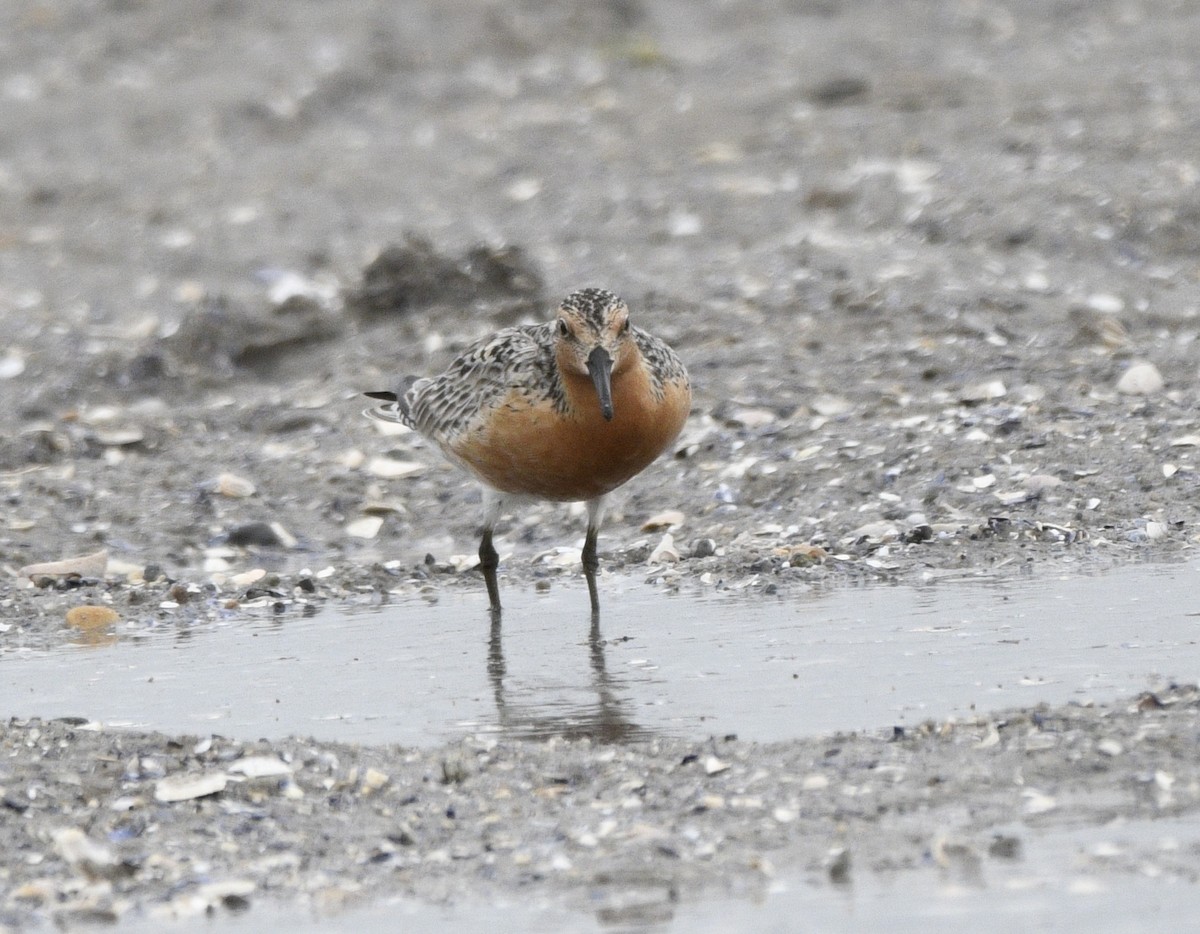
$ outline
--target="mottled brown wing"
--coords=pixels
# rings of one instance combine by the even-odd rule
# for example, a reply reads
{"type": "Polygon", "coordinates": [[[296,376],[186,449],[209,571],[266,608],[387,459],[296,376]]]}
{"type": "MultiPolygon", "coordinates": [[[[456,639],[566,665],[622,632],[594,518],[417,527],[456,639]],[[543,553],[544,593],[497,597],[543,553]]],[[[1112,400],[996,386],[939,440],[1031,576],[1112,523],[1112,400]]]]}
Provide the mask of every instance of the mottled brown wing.
{"type": "Polygon", "coordinates": [[[440,375],[416,381],[397,404],[404,416],[405,423],[444,448],[451,447],[456,439],[483,422],[493,407],[499,404],[514,390],[533,396],[553,395],[558,382],[553,360],[553,324],[506,328],[471,346],[440,375]]]}
{"type": "Polygon", "coordinates": [[[639,349],[647,364],[655,393],[661,398],[666,383],[679,383],[690,389],[690,382],[688,374],[682,362],[670,347],[662,340],[639,328],[633,328],[632,332],[639,349]]]}

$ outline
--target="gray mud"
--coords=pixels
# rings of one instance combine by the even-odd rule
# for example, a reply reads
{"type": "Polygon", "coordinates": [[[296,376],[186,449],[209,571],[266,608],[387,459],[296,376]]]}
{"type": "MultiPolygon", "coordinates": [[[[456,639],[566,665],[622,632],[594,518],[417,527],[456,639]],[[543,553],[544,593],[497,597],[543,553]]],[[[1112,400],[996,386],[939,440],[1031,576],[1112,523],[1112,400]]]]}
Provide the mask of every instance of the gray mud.
{"type": "MultiPolygon", "coordinates": [[[[1186,3],[767,2],[433,3],[21,2],[0,6],[0,613],[5,649],[107,639],[105,625],[65,628],[65,613],[82,604],[112,607],[125,629],[187,629],[264,613],[301,613],[482,588],[472,567],[479,502],[471,484],[411,436],[384,436],[359,416],[362,392],[438,368],[466,343],[504,324],[543,318],[568,290],[602,284],[624,295],[641,325],[671,341],[692,371],[696,408],[678,448],[619,493],[600,541],[602,566],[676,591],[786,600],[839,584],[1098,572],[1134,561],[1183,561],[1197,546],[1197,336],[1200,332],[1199,13],[1186,3]],[[32,583],[22,566],[106,550],[104,571],[32,583]]],[[[6,727],[0,845],[21,857],[0,867],[0,919],[14,927],[45,918],[131,916],[216,880],[250,880],[250,889],[208,892],[213,903],[407,891],[430,900],[559,884],[575,898],[589,880],[647,871],[677,892],[753,890],[765,858],[820,872],[831,848],[850,846],[856,872],[919,864],[943,832],[985,852],[994,823],[1070,819],[1088,823],[1195,807],[1195,700],[1183,690],[1163,710],[1057,708],[1013,713],[990,747],[987,723],[935,727],[901,737],[803,738],[771,747],[672,739],[599,751],[587,741],[471,743],[421,751],[321,745],[275,736],[253,751],[289,757],[293,778],[238,782],[200,803],[154,803],[155,770],[216,771],[250,749],[235,743],[19,721],[6,727]],[[853,787],[895,757],[910,775],[863,809],[819,794],[810,809],[790,777],[829,767],[853,787]],[[100,872],[54,836],[79,829],[116,859],[100,872]],[[1031,814],[1011,771],[1060,807],[1031,814]],[[1136,757],[1094,753],[1109,729],[1136,757]],[[372,765],[390,780],[371,796],[362,784],[372,765]],[[736,765],[706,777],[707,755],[736,765]],[[729,802],[761,798],[750,819],[729,802]]],[[[582,517],[566,507],[538,506],[513,517],[500,540],[503,589],[523,594],[576,578],[582,517]]],[[[605,632],[635,628],[637,620],[607,618],[605,632]]],[[[1193,660],[1181,656],[1178,678],[1196,680],[1193,660]]]]}
{"type": "MultiPolygon", "coordinates": [[[[11,836],[7,874],[9,918],[116,919],[133,906],[158,918],[248,907],[260,892],[330,910],[398,894],[438,902],[516,892],[556,893],[581,912],[620,908],[626,922],[669,921],[675,901],[733,895],[762,897],[781,868],[835,890],[864,875],[933,868],[959,883],[980,884],[992,862],[1022,859],[1022,849],[1047,830],[1195,813],[1200,798],[1200,762],[1194,753],[1200,703],[1193,688],[1144,695],[1131,705],[1035,709],[875,735],[845,734],[761,746],[721,737],[699,742],[655,738],[633,747],[598,746],[587,740],[510,743],[480,736],[433,751],[295,740],[243,743],[222,739],[98,730],[65,721],[10,721],[0,735],[11,836]],[[177,776],[216,783],[180,804],[160,801],[177,776]]],[[[1173,850],[1131,847],[1095,860],[1101,879],[1150,871],[1184,884],[1196,884],[1195,839],[1173,850]]],[[[898,913],[919,907],[899,898],[898,913]]]]}

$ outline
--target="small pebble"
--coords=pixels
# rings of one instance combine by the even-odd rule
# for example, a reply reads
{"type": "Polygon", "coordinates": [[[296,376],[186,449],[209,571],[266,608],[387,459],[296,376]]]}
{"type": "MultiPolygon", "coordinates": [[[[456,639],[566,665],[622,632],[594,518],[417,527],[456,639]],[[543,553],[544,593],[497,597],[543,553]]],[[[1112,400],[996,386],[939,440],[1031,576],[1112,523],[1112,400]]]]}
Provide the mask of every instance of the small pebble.
{"type": "Polygon", "coordinates": [[[853,543],[863,542],[870,544],[879,544],[898,540],[900,536],[899,528],[893,523],[886,521],[876,521],[860,526],[843,539],[844,542],[853,543]]]}
{"type": "Polygon", "coordinates": [[[850,881],[851,860],[849,848],[837,847],[829,851],[827,869],[830,881],[839,885],[844,885],[850,881]]]}
{"type": "Polygon", "coordinates": [[[1129,395],[1150,395],[1160,392],[1165,385],[1162,375],[1154,363],[1142,362],[1131,365],[1118,380],[1116,388],[1118,392],[1129,395]]]}
{"type": "Polygon", "coordinates": [[[1105,293],[1097,293],[1088,297],[1085,304],[1089,310],[1105,314],[1117,314],[1125,310],[1125,301],[1118,296],[1105,293]]]}
{"type": "Polygon", "coordinates": [[[1027,789],[1022,795],[1025,799],[1024,812],[1029,815],[1043,814],[1058,808],[1057,801],[1052,797],[1033,789],[1027,789]]]}
{"type": "Polygon", "coordinates": [[[852,411],[852,404],[841,396],[823,395],[815,398],[809,403],[809,408],[816,414],[828,418],[834,418],[852,411]]]}
{"type": "Polygon", "coordinates": [[[22,374],[25,369],[25,362],[24,358],[10,350],[4,357],[0,358],[0,378],[5,380],[14,378],[22,374]]]}
{"type": "Polygon", "coordinates": [[[1111,757],[1115,757],[1119,755],[1123,752],[1123,746],[1117,740],[1110,738],[1101,739],[1097,744],[1097,751],[1106,756],[1111,757]]]}
{"type": "Polygon", "coordinates": [[[56,851],[73,868],[82,872],[89,877],[102,877],[111,875],[119,865],[118,859],[108,846],[93,840],[78,828],[65,828],[54,832],[53,840],[56,851]]]}
{"type": "Polygon", "coordinates": [[[260,546],[272,546],[280,544],[278,538],[267,522],[251,522],[233,528],[226,534],[226,540],[230,545],[239,546],[255,545],[260,546]]]}
{"type": "Polygon", "coordinates": [[[993,380],[986,382],[975,384],[963,388],[959,395],[959,400],[966,403],[980,403],[1004,397],[1007,393],[1007,388],[1002,380],[993,380]]]}
{"type": "Polygon", "coordinates": [[[217,493],[230,498],[246,498],[252,496],[256,491],[255,485],[249,480],[230,473],[221,473],[217,478],[214,485],[217,493]]]}
{"type": "Polygon", "coordinates": [[[1055,476],[1046,474],[1036,474],[1026,477],[1022,484],[1024,488],[1032,493],[1040,494],[1046,491],[1062,486],[1062,480],[1055,476]]]}
{"type": "Polygon", "coordinates": [[[1044,292],[1048,290],[1050,286],[1048,278],[1041,272],[1030,272],[1023,280],[1022,285],[1027,291],[1038,292],[1044,292]]]}
{"type": "Polygon", "coordinates": [[[268,547],[294,547],[295,539],[286,532],[279,523],[251,522],[233,528],[226,534],[226,541],[229,545],[241,547],[251,546],[268,547]]]}
{"type": "Polygon", "coordinates": [[[1003,834],[995,834],[988,848],[988,855],[994,858],[1013,860],[1020,858],[1021,852],[1021,842],[1019,837],[1003,834]]]}
{"type": "Polygon", "coordinates": [[[83,630],[92,630],[101,628],[111,625],[120,619],[119,614],[112,608],[107,606],[84,605],[71,608],[66,614],[66,621],[67,625],[83,630]]]}
{"type": "Polygon", "coordinates": [[[363,795],[371,795],[385,787],[390,781],[390,777],[381,771],[372,767],[367,769],[363,776],[360,790],[363,795]]]}
{"type": "Polygon", "coordinates": [[[667,228],[672,237],[686,237],[693,236],[701,232],[703,225],[700,217],[696,214],[684,211],[674,211],[668,219],[667,228]]]}
{"type": "Polygon", "coordinates": [[[516,202],[524,202],[530,200],[540,194],[543,186],[541,180],[531,177],[522,177],[513,181],[506,190],[507,197],[516,202]]]}

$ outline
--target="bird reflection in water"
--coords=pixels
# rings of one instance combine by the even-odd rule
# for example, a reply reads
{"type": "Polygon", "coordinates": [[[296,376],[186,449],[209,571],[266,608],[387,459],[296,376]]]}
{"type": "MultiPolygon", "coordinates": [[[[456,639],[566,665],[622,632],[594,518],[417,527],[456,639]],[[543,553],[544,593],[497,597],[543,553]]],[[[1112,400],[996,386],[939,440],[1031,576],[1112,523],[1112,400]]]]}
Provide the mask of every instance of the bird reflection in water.
{"type": "Polygon", "coordinates": [[[607,668],[605,655],[606,643],[601,635],[598,614],[593,614],[587,642],[591,674],[591,687],[597,697],[594,704],[573,707],[561,713],[550,713],[543,707],[522,707],[516,699],[510,697],[505,685],[507,666],[503,648],[501,623],[498,614],[493,614],[489,637],[487,669],[496,707],[499,727],[504,736],[520,739],[546,739],[552,737],[571,739],[587,738],[601,744],[620,744],[651,737],[655,732],[633,722],[628,711],[628,701],[620,697],[621,680],[612,678],[607,668]]]}

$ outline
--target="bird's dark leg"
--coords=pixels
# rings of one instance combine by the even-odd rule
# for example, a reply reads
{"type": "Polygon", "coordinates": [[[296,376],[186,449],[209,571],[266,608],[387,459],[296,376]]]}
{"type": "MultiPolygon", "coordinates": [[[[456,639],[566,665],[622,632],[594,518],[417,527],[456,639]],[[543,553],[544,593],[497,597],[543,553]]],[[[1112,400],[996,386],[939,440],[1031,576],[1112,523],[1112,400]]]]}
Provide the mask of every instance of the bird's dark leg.
{"type": "Polygon", "coordinates": [[[494,620],[498,620],[501,612],[501,606],[496,572],[499,564],[499,556],[493,544],[493,530],[489,527],[484,529],[481,539],[479,550],[480,565],[485,581],[488,593],[491,614],[494,620]]]}
{"type": "Polygon", "coordinates": [[[490,607],[490,614],[493,624],[500,622],[501,606],[496,573],[499,563],[499,556],[493,544],[493,531],[503,512],[504,498],[501,493],[484,484],[482,491],[484,514],[479,552],[480,566],[487,588],[490,607]]]}
{"type": "Polygon", "coordinates": [[[602,497],[587,502],[588,516],[588,523],[584,546],[581,555],[581,561],[588,586],[593,624],[598,624],[600,613],[596,576],[599,566],[597,554],[597,539],[605,505],[604,498],[602,497]]]}
{"type": "Polygon", "coordinates": [[[600,611],[596,579],[599,563],[596,552],[597,540],[597,530],[589,525],[586,536],[585,543],[581,556],[584,573],[587,581],[591,606],[593,621],[598,622],[600,611]]]}

